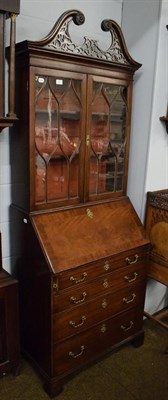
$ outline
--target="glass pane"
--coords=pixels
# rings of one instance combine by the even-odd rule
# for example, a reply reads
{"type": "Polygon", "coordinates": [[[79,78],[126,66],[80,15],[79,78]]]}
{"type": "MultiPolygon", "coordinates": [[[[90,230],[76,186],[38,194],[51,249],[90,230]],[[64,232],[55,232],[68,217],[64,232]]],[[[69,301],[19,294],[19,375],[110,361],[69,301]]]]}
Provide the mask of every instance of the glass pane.
{"type": "Polygon", "coordinates": [[[124,86],[110,85],[110,84],[94,82],[93,91],[91,125],[91,140],[90,163],[90,173],[89,188],[90,194],[98,194],[108,192],[122,191],[124,182],[123,178],[124,172],[125,147],[126,143],[126,124],[127,102],[127,90],[124,86]]]}
{"type": "Polygon", "coordinates": [[[40,76],[36,76],[36,101],[35,124],[35,137],[36,159],[36,183],[35,192],[36,202],[42,202],[53,201],[59,199],[68,199],[79,196],[79,156],[81,141],[81,101],[80,97],[81,89],[81,83],[80,81],[63,78],[40,76]]]}

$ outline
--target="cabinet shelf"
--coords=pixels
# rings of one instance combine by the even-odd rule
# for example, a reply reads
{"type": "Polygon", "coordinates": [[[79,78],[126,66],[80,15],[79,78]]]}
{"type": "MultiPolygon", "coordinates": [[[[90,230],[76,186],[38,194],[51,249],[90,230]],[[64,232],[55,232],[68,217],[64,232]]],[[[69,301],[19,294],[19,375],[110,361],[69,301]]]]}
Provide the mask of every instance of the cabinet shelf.
{"type": "MultiPolygon", "coordinates": [[[[64,119],[80,119],[80,112],[75,112],[67,110],[68,111],[62,111],[61,110],[60,115],[62,115],[64,119]]],[[[117,123],[123,123],[124,120],[120,115],[116,114],[110,114],[110,120],[117,123]]],[[[94,117],[101,117],[108,118],[108,114],[106,113],[97,112],[93,112],[92,115],[94,117]]],[[[48,114],[48,110],[46,109],[36,109],[36,115],[39,114],[48,114]]],[[[56,110],[51,110],[51,114],[57,113],[56,112],[56,110]]]]}

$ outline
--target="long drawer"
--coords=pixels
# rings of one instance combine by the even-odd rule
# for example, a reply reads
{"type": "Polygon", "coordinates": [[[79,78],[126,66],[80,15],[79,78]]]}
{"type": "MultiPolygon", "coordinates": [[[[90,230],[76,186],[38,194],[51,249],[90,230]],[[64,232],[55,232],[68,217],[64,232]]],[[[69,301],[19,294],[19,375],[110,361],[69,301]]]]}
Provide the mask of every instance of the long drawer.
{"type": "Polygon", "coordinates": [[[110,256],[92,263],[86,264],[82,266],[77,267],[77,266],[70,270],[63,273],[56,274],[53,279],[53,284],[56,290],[61,290],[70,287],[77,286],[84,283],[88,283],[92,280],[104,274],[107,274],[119,268],[128,267],[131,265],[137,265],[147,260],[147,250],[146,246],[144,246],[139,248],[135,248],[130,251],[110,257],[110,256]]]}
{"type": "Polygon", "coordinates": [[[134,308],[113,318],[108,319],[88,330],[60,343],[55,343],[53,350],[54,375],[61,375],[72,372],[89,361],[97,359],[97,357],[113,348],[116,344],[118,345],[130,338],[137,333],[141,331],[142,327],[143,313],[143,309],[134,308]]]}
{"type": "Polygon", "coordinates": [[[90,301],[98,295],[105,294],[109,292],[115,291],[123,287],[130,287],[136,283],[138,284],[145,276],[145,263],[138,263],[138,264],[116,270],[111,273],[107,275],[103,275],[99,278],[95,280],[90,284],[86,285],[87,284],[78,287],[74,287],[70,289],[62,290],[58,292],[56,291],[53,292],[53,311],[58,312],[69,309],[79,304],[86,303],[86,301],[90,301]]]}
{"type": "Polygon", "coordinates": [[[126,310],[137,305],[139,305],[143,307],[145,291],[145,281],[141,281],[138,285],[135,285],[129,288],[125,288],[113,293],[109,293],[104,296],[100,296],[91,301],[81,305],[75,307],[68,312],[66,311],[53,314],[53,337],[54,341],[61,340],[66,337],[73,335],[97,323],[118,313],[126,310]]]}

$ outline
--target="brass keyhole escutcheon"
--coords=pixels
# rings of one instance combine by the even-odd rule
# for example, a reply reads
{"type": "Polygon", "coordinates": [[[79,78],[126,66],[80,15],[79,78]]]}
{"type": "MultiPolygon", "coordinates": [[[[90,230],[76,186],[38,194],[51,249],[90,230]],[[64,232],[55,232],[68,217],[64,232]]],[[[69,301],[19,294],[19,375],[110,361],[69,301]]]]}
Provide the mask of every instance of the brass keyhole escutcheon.
{"type": "Polygon", "coordinates": [[[106,272],[110,269],[110,265],[108,261],[106,261],[105,260],[104,269],[106,272]]]}
{"type": "Polygon", "coordinates": [[[107,300],[105,298],[102,302],[102,308],[106,309],[105,308],[107,307],[107,300]]]}
{"type": "Polygon", "coordinates": [[[86,212],[88,217],[92,219],[93,217],[93,212],[88,208],[87,207],[86,212]]]}
{"type": "Polygon", "coordinates": [[[105,279],[103,283],[103,286],[105,289],[109,287],[109,283],[107,279],[105,279]]]}
{"type": "Polygon", "coordinates": [[[89,147],[90,143],[90,136],[88,134],[86,137],[86,146],[89,147]]]}
{"type": "Polygon", "coordinates": [[[101,332],[104,333],[106,332],[107,328],[105,324],[102,324],[101,328],[100,329],[101,332]]]}

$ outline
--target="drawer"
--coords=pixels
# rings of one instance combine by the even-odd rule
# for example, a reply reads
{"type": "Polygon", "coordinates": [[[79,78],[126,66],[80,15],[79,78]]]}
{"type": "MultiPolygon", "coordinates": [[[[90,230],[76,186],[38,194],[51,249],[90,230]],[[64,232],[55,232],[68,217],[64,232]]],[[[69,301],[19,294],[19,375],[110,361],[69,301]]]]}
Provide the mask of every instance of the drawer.
{"type": "Polygon", "coordinates": [[[54,276],[53,281],[53,285],[55,288],[55,290],[61,290],[70,287],[76,287],[84,283],[87,283],[96,278],[101,276],[101,275],[110,273],[115,270],[119,268],[126,267],[132,265],[137,265],[147,260],[148,254],[145,246],[144,248],[140,247],[141,248],[135,248],[128,252],[121,253],[111,257],[110,256],[92,263],[81,266],[59,274],[54,276]]]}
{"type": "Polygon", "coordinates": [[[96,324],[121,312],[125,311],[138,305],[143,307],[144,303],[145,291],[145,281],[141,281],[139,285],[136,285],[129,288],[125,288],[118,291],[114,293],[108,293],[107,295],[96,298],[94,300],[78,306],[72,309],[68,312],[66,311],[59,313],[55,313],[53,316],[53,337],[54,341],[61,340],[66,337],[71,336],[96,324]]]}
{"type": "Polygon", "coordinates": [[[113,318],[108,319],[86,331],[60,343],[55,344],[53,348],[53,353],[54,375],[61,375],[72,372],[81,366],[85,365],[89,361],[96,359],[101,355],[112,349],[113,347],[133,338],[135,334],[136,334],[142,330],[143,314],[143,309],[135,308],[127,312],[119,315],[113,318]]]}
{"type": "Polygon", "coordinates": [[[75,287],[61,291],[53,291],[53,311],[58,312],[69,309],[79,304],[86,303],[86,301],[90,301],[98,295],[105,294],[109,292],[115,291],[123,287],[131,287],[133,284],[138,283],[144,278],[146,274],[145,267],[145,263],[140,262],[135,265],[133,264],[127,267],[116,270],[111,273],[107,275],[102,275],[101,278],[96,279],[90,284],[80,285],[79,287],[75,287]]]}

